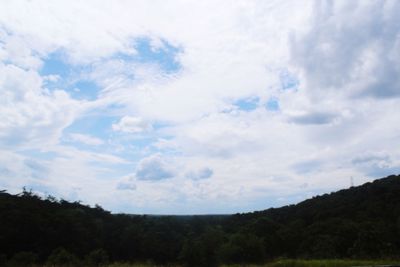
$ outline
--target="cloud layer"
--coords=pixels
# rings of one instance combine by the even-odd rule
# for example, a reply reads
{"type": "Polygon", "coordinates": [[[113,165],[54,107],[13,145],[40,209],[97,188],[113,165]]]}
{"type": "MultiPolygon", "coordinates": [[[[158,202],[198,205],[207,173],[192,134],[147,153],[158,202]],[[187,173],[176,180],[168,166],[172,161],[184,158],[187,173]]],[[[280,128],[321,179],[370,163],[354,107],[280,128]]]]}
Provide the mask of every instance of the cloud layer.
{"type": "Polygon", "coordinates": [[[16,193],[25,185],[38,192],[90,203],[99,203],[115,212],[150,213],[221,213],[247,211],[292,203],[319,193],[349,186],[351,176],[356,184],[400,171],[400,152],[395,145],[400,141],[400,7],[399,1],[224,1],[154,2],[60,1],[51,3],[39,1],[8,1],[0,4],[0,186],[16,193]]]}

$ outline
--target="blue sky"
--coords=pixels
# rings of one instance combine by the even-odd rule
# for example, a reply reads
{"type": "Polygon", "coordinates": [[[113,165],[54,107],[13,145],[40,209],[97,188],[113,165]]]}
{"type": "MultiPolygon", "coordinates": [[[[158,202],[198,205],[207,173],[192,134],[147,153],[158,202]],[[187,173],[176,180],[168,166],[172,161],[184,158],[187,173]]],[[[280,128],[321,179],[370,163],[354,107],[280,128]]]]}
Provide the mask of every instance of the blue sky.
{"type": "Polygon", "coordinates": [[[129,2],[115,1],[101,5],[96,2],[60,1],[46,4],[46,8],[38,1],[13,1],[0,4],[0,188],[16,194],[25,186],[44,196],[48,194],[93,205],[97,203],[114,212],[168,214],[232,213],[257,210],[298,202],[314,195],[348,187],[352,176],[356,185],[400,171],[400,151],[394,144],[400,143],[400,53],[400,27],[397,16],[400,11],[399,1],[305,1],[231,2],[129,2]]]}

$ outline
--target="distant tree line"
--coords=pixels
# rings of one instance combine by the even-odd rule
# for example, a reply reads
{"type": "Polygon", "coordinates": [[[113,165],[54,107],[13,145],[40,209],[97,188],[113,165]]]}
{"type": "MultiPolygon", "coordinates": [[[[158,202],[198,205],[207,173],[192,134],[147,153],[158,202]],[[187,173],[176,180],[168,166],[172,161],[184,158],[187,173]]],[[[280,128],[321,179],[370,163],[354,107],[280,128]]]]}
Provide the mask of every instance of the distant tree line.
{"type": "Polygon", "coordinates": [[[30,266],[35,263],[47,264],[47,266],[100,266],[110,262],[152,262],[158,264],[177,263],[189,266],[217,266],[223,263],[260,263],[280,257],[293,258],[395,258],[400,256],[400,176],[393,175],[364,185],[312,198],[298,204],[263,211],[225,216],[163,216],[112,214],[98,206],[93,208],[79,203],[56,199],[50,196],[44,199],[27,190],[16,196],[0,190],[0,266],[30,266]]]}

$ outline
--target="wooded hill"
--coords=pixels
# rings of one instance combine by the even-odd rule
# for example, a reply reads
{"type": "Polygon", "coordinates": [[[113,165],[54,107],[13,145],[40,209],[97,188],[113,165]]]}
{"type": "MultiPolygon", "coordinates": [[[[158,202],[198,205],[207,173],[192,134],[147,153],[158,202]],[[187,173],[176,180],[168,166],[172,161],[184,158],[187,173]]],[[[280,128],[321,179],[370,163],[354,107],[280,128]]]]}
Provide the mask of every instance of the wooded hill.
{"type": "Polygon", "coordinates": [[[49,197],[44,199],[25,189],[21,194],[12,195],[4,191],[0,192],[0,266],[5,264],[17,266],[23,266],[32,262],[62,264],[79,262],[79,266],[97,266],[107,261],[116,261],[168,263],[180,263],[189,266],[215,266],[221,263],[260,263],[279,257],[296,258],[395,258],[400,256],[400,176],[393,175],[363,185],[312,198],[298,204],[249,213],[221,216],[157,216],[112,214],[98,206],[93,208],[76,202],[70,202],[49,197]]]}

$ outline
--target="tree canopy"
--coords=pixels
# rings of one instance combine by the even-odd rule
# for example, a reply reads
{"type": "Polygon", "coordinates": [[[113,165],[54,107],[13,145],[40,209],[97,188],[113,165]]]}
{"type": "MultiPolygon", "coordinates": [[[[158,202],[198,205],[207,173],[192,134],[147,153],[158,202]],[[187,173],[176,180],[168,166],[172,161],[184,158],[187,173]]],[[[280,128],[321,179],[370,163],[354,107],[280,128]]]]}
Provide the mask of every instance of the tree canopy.
{"type": "Polygon", "coordinates": [[[17,195],[10,194],[3,190],[0,194],[0,265],[25,266],[37,262],[47,263],[56,265],[63,261],[65,267],[80,261],[81,265],[98,266],[110,261],[169,263],[181,263],[190,266],[216,266],[221,263],[258,263],[280,257],[299,258],[364,258],[397,257],[400,253],[400,176],[393,175],[373,182],[309,199],[298,204],[248,213],[230,215],[182,216],[163,216],[112,214],[98,206],[92,207],[51,197],[44,199],[27,190],[17,195]]]}

